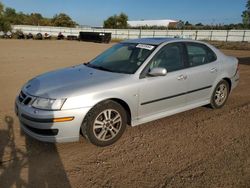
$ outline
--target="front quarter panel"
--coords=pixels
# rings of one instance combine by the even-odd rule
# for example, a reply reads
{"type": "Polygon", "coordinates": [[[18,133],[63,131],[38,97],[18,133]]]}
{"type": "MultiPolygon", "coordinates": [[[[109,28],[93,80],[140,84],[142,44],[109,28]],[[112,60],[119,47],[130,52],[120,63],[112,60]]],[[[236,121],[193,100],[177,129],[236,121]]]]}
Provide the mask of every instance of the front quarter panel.
{"type": "Polygon", "coordinates": [[[135,83],[129,85],[125,85],[121,84],[122,85],[118,87],[114,87],[110,86],[109,89],[101,88],[98,91],[92,92],[78,96],[68,98],[62,108],[62,110],[70,109],[85,108],[87,107],[91,109],[92,107],[101,102],[110,99],[118,99],[124,101],[129,106],[131,113],[131,118],[132,120],[137,117],[138,113],[138,88],[137,83],[133,82],[135,83]]]}

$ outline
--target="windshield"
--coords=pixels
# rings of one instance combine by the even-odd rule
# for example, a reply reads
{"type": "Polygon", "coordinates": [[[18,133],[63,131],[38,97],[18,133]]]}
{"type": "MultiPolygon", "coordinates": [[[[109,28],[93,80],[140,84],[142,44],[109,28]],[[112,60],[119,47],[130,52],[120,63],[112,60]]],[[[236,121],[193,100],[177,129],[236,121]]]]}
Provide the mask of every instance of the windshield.
{"type": "Polygon", "coordinates": [[[155,48],[155,46],[142,44],[124,43],[120,43],[115,45],[98,56],[90,62],[87,65],[87,66],[98,69],[106,71],[121,73],[132,74],[136,72],[136,71],[143,63],[152,52],[155,48]]]}

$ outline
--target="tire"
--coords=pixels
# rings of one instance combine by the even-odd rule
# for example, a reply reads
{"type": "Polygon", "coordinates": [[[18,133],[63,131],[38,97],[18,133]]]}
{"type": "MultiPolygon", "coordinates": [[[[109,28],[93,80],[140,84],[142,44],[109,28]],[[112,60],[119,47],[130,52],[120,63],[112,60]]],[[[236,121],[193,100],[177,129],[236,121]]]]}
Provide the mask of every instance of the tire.
{"type": "Polygon", "coordinates": [[[124,132],[126,128],[127,120],[126,112],[122,106],[118,103],[110,100],[108,100],[98,104],[91,109],[86,116],[81,127],[82,134],[94,145],[102,147],[110,145],[114,143],[121,137],[124,132]]]}
{"type": "Polygon", "coordinates": [[[211,99],[210,106],[214,109],[218,109],[224,106],[228,98],[229,94],[229,85],[227,81],[223,80],[219,82],[215,88],[215,90],[213,92],[211,99]]]}

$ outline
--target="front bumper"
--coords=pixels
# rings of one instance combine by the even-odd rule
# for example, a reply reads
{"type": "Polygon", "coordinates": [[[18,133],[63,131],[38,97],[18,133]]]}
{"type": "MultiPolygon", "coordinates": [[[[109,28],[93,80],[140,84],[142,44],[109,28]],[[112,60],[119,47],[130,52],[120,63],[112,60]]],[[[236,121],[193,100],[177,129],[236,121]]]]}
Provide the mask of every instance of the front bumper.
{"type": "Polygon", "coordinates": [[[42,110],[36,109],[29,105],[25,105],[19,102],[18,98],[16,98],[15,107],[16,113],[19,119],[21,128],[25,133],[32,137],[41,141],[50,142],[70,142],[79,140],[80,130],[81,125],[85,116],[90,108],[83,108],[68,110],[52,111],[42,110]],[[55,122],[47,121],[56,118],[60,118],[62,117],[74,117],[73,121],[59,122],[55,122]]]}

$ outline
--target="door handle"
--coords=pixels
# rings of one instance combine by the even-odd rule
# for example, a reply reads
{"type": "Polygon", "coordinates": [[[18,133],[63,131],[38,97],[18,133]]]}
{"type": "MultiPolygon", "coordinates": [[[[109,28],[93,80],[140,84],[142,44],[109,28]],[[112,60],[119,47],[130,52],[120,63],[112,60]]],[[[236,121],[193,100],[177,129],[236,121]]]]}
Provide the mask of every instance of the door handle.
{"type": "Polygon", "coordinates": [[[184,79],[184,75],[181,75],[176,78],[179,80],[183,80],[184,79]]]}
{"type": "Polygon", "coordinates": [[[179,80],[186,80],[187,79],[187,75],[180,75],[176,78],[179,80]]]}
{"type": "Polygon", "coordinates": [[[210,72],[217,72],[217,68],[212,68],[211,67],[210,72]]]}

